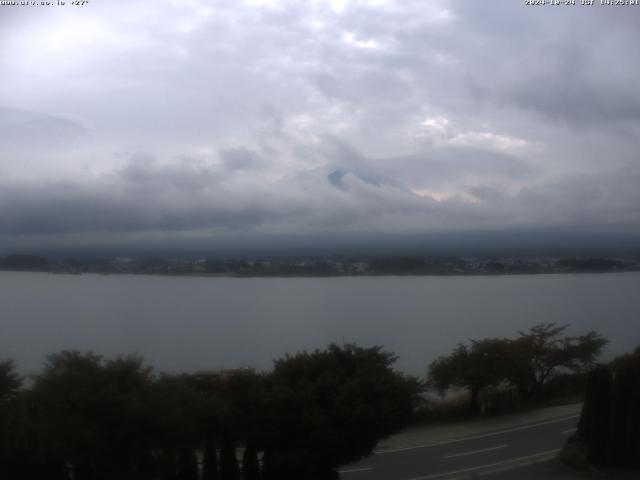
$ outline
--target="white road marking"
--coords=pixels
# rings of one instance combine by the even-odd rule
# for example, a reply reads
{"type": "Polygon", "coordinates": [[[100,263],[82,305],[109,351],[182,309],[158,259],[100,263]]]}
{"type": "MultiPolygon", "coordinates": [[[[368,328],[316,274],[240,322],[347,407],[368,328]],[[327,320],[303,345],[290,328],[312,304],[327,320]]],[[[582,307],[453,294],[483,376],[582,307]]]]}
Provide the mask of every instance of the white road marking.
{"type": "Polygon", "coordinates": [[[578,414],[539,423],[521,426],[490,433],[472,436],[435,443],[426,444],[408,447],[403,447],[399,448],[373,451],[376,454],[386,454],[412,450],[432,447],[445,445],[489,437],[528,429],[555,423],[557,423],[580,417],[580,414],[578,414]]]}
{"type": "Polygon", "coordinates": [[[567,434],[572,433],[578,430],[576,429],[578,428],[575,428],[571,429],[565,430],[560,433],[564,434],[567,434]]]}
{"type": "Polygon", "coordinates": [[[505,448],[509,445],[504,444],[506,445],[501,445],[472,451],[460,453],[444,456],[443,458],[447,459],[452,458],[470,455],[496,450],[504,448],[505,448]]]}
{"type": "Polygon", "coordinates": [[[344,470],[340,470],[339,473],[342,474],[354,473],[368,471],[372,470],[372,468],[370,467],[364,467],[362,468],[357,468],[344,470]]]}
{"type": "Polygon", "coordinates": [[[558,452],[562,449],[556,449],[554,450],[549,450],[530,455],[499,462],[453,471],[412,478],[408,480],[425,480],[459,474],[473,471],[482,470],[502,465],[511,464],[535,458],[553,454],[558,452]]]}

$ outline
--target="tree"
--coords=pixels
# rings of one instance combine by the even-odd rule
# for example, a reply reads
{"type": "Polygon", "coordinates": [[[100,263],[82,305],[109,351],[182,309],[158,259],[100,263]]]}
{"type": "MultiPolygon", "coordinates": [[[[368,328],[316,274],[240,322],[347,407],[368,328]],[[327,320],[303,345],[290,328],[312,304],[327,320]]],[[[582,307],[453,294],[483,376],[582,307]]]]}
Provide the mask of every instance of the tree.
{"type": "Polygon", "coordinates": [[[198,465],[195,451],[188,448],[184,448],[179,451],[178,458],[178,471],[177,480],[198,480],[198,465]]]}
{"type": "Polygon", "coordinates": [[[610,428],[612,379],[609,368],[605,366],[599,366],[590,371],[587,378],[587,385],[581,418],[578,427],[578,434],[581,438],[586,439],[588,444],[587,457],[591,463],[600,465],[605,463],[610,428]]]}
{"type": "Polygon", "coordinates": [[[151,446],[154,440],[152,426],[155,420],[147,409],[149,388],[152,380],[151,371],[139,357],[128,357],[107,361],[96,354],[65,351],[49,357],[42,374],[37,377],[32,393],[37,412],[29,420],[35,428],[43,454],[63,464],[68,463],[72,465],[76,480],[103,478],[142,479],[150,478],[151,446]]]}
{"type": "Polygon", "coordinates": [[[235,443],[229,432],[225,432],[222,442],[220,456],[220,480],[240,480],[241,476],[240,470],[236,456],[235,443]]]}
{"type": "Polygon", "coordinates": [[[517,387],[522,398],[531,398],[552,377],[560,371],[575,373],[585,372],[594,365],[597,358],[608,341],[594,331],[576,337],[562,336],[568,327],[567,325],[559,326],[554,323],[543,323],[531,327],[528,332],[519,332],[520,336],[512,342],[509,361],[510,371],[508,375],[509,380],[517,387]]]}
{"type": "MultiPolygon", "coordinates": [[[[163,478],[175,480],[176,471],[181,475],[189,475],[191,458],[191,453],[204,444],[206,438],[204,434],[205,427],[201,423],[201,416],[204,408],[202,396],[195,387],[194,377],[190,375],[177,375],[161,374],[151,385],[150,392],[146,406],[148,413],[153,419],[149,426],[148,434],[153,438],[152,446],[154,451],[159,453],[161,460],[159,467],[163,478]]],[[[213,460],[209,457],[206,462],[210,463],[213,460]]]]}
{"type": "Polygon", "coordinates": [[[618,357],[608,366],[598,366],[589,372],[587,390],[581,418],[578,427],[577,440],[585,445],[585,451],[588,461],[596,465],[635,468],[640,467],[640,346],[632,353],[618,357]]]}
{"type": "Polygon", "coordinates": [[[507,353],[509,348],[509,341],[505,339],[485,339],[477,341],[472,339],[470,347],[460,343],[450,355],[440,357],[430,364],[428,375],[428,383],[441,393],[453,387],[463,388],[469,390],[470,396],[470,413],[475,414],[480,412],[479,395],[482,389],[488,386],[498,384],[505,378],[507,353]]]}
{"type": "Polygon", "coordinates": [[[515,339],[487,338],[482,340],[471,340],[470,345],[459,344],[450,355],[440,357],[429,365],[428,384],[442,393],[452,387],[468,389],[470,393],[470,409],[473,414],[479,412],[479,394],[483,388],[507,382],[517,388],[521,398],[531,399],[547,381],[560,373],[583,373],[593,365],[608,341],[594,331],[578,336],[562,336],[567,327],[551,323],[535,325],[527,332],[519,332],[519,337],[515,339]]]}
{"type": "Polygon", "coordinates": [[[15,370],[15,363],[11,360],[6,360],[1,362],[0,363],[0,405],[14,398],[22,386],[22,379],[15,370]]]}
{"type": "Polygon", "coordinates": [[[203,479],[241,480],[234,445],[244,445],[243,479],[250,480],[260,479],[258,451],[263,451],[263,478],[313,480],[337,478],[335,468],[370,453],[377,441],[402,427],[410,416],[417,399],[420,383],[393,371],[391,366],[396,357],[378,348],[364,349],[352,345],[332,346],[328,350],[301,354],[276,361],[274,373],[266,375],[245,371],[234,374],[162,375],[157,378],[138,356],[109,360],[90,352],[65,351],[49,356],[41,374],[37,376],[32,389],[22,391],[12,363],[2,362],[0,372],[0,476],[8,478],[66,480],[195,480],[198,476],[195,452],[204,447],[203,479]],[[218,469],[215,443],[222,442],[218,469]],[[17,427],[5,428],[5,419],[20,423],[17,427]],[[5,447],[9,443],[22,446],[9,452],[5,447]]]}
{"type": "Polygon", "coordinates": [[[203,465],[202,480],[218,480],[218,461],[215,441],[212,434],[206,434],[203,458],[203,465]]]}
{"type": "MultiPolygon", "coordinates": [[[[192,376],[194,390],[198,393],[201,399],[201,410],[194,413],[202,432],[205,442],[205,453],[203,469],[203,478],[215,479],[228,477],[235,478],[239,473],[235,452],[232,440],[237,440],[239,445],[245,445],[247,451],[251,454],[251,447],[257,447],[263,435],[262,423],[266,393],[265,388],[265,375],[256,373],[249,369],[225,372],[223,374],[203,373],[192,376]],[[221,440],[220,471],[218,478],[215,444],[216,440],[221,440]]],[[[243,469],[243,475],[247,474],[243,469]]]]}
{"type": "Polygon", "coordinates": [[[215,390],[210,396],[209,407],[214,410],[217,418],[214,426],[221,432],[233,435],[233,439],[244,445],[252,444],[257,446],[264,434],[263,427],[265,404],[267,395],[266,388],[266,376],[250,371],[239,371],[219,378],[215,390]]]}
{"type": "Polygon", "coordinates": [[[22,477],[26,476],[24,471],[16,470],[16,461],[20,453],[20,433],[22,425],[21,410],[19,407],[17,399],[22,383],[22,379],[16,371],[14,362],[10,360],[0,362],[0,477],[5,478],[9,478],[13,475],[22,477]]]}
{"type": "Polygon", "coordinates": [[[264,423],[264,478],[291,479],[336,478],[335,468],[370,454],[377,442],[403,427],[408,420],[417,401],[420,388],[418,381],[395,372],[391,367],[395,360],[395,355],[383,351],[381,347],[361,348],[351,344],[340,346],[333,344],[323,351],[305,352],[277,360],[268,383],[268,402],[264,423]]]}
{"type": "Polygon", "coordinates": [[[243,456],[242,479],[245,480],[260,480],[260,468],[258,459],[257,455],[257,451],[255,447],[252,443],[248,443],[246,447],[243,456]]]}

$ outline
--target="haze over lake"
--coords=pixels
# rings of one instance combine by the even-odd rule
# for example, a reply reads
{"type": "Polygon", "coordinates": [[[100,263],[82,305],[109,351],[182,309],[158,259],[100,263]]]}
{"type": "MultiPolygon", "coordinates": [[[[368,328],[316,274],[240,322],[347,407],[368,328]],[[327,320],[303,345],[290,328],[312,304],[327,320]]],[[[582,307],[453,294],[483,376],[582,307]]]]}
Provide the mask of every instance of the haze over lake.
{"type": "Polygon", "coordinates": [[[0,296],[2,307],[0,322],[0,358],[13,357],[23,373],[38,372],[47,354],[64,349],[92,350],[109,356],[139,352],[159,371],[175,372],[248,366],[269,370],[273,359],[289,352],[325,347],[329,342],[355,342],[362,346],[381,345],[399,355],[397,367],[408,373],[422,375],[431,359],[449,352],[457,342],[489,336],[510,336],[539,322],[571,323],[570,334],[578,334],[594,328],[612,341],[605,353],[606,358],[633,349],[640,340],[640,273],[497,276],[291,278],[219,278],[128,275],[56,275],[44,273],[0,272],[0,296]]]}

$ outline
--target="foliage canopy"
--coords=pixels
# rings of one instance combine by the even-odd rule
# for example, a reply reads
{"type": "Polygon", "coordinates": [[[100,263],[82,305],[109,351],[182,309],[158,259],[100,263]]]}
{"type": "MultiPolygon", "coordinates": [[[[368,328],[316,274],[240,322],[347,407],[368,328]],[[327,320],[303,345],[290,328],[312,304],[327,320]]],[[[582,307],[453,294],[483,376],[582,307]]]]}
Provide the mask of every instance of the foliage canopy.
{"type": "Polygon", "coordinates": [[[483,388],[507,383],[516,388],[523,399],[531,399],[545,383],[555,375],[564,372],[580,373],[587,370],[594,365],[603,348],[609,342],[594,330],[578,336],[563,336],[568,326],[559,326],[554,323],[542,323],[532,327],[526,332],[520,332],[516,339],[498,338],[488,338],[480,340],[471,340],[470,345],[459,344],[449,355],[440,357],[430,364],[428,371],[428,383],[441,393],[452,387],[468,389],[471,397],[470,408],[475,414],[479,409],[479,393],[483,388]]]}

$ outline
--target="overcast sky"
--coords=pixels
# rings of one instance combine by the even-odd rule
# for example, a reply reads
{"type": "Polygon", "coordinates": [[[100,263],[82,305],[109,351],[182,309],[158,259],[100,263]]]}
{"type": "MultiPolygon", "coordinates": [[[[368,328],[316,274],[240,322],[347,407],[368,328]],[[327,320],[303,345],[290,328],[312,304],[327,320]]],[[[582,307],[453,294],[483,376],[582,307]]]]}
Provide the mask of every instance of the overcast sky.
{"type": "Polygon", "coordinates": [[[200,1],[91,0],[86,6],[0,6],[0,248],[51,245],[81,245],[192,239],[241,241],[262,236],[398,235],[448,232],[564,230],[640,234],[640,7],[524,6],[524,0],[430,0],[200,1]]]}

